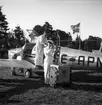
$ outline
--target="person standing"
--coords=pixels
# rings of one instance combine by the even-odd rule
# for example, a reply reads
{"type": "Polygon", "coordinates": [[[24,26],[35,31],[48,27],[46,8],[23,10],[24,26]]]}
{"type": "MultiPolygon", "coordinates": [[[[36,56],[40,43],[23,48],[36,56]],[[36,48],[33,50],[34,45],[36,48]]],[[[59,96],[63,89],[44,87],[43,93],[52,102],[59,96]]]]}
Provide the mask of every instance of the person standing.
{"type": "Polygon", "coordinates": [[[47,41],[47,33],[45,31],[44,34],[39,36],[36,42],[35,53],[36,53],[35,60],[35,66],[38,67],[42,67],[43,65],[44,51],[44,46],[47,41]]]}
{"type": "Polygon", "coordinates": [[[54,50],[54,44],[52,40],[48,40],[48,44],[44,49],[45,58],[44,61],[44,75],[45,83],[48,84],[49,79],[49,75],[50,65],[53,64],[53,60],[54,50]]]}

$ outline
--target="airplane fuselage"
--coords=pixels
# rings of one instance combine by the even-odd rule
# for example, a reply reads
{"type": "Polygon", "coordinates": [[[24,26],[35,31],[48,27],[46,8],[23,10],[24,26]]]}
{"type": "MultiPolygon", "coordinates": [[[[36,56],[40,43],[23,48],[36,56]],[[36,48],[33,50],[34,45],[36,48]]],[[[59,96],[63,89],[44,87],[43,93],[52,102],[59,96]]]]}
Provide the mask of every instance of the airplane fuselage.
{"type": "Polygon", "coordinates": [[[95,53],[79,50],[78,50],[66,47],[61,47],[60,50],[60,59],[59,60],[60,64],[66,64],[70,65],[74,68],[80,68],[78,69],[82,68],[84,69],[87,68],[87,69],[94,68],[92,69],[102,68],[102,54],[100,53],[95,53]]]}

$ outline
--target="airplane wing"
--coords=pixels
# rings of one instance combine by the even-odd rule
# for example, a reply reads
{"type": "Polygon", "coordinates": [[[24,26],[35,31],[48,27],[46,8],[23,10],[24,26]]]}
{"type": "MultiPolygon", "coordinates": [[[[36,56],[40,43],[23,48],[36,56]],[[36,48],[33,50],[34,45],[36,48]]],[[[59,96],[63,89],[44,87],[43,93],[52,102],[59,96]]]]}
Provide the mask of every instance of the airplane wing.
{"type": "Polygon", "coordinates": [[[24,60],[10,59],[0,59],[0,67],[14,67],[25,68],[29,68],[27,69],[31,68],[34,68],[34,64],[33,64],[29,62],[24,60]]]}

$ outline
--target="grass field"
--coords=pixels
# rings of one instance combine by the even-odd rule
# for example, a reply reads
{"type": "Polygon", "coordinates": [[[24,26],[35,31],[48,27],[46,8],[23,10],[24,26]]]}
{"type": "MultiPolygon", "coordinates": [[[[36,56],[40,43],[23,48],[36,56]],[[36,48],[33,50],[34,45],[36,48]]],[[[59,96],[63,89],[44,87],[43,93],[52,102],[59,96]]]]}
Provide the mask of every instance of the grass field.
{"type": "Polygon", "coordinates": [[[64,86],[59,86],[56,88],[51,88],[51,87],[44,84],[43,79],[44,78],[32,78],[28,79],[22,76],[12,76],[10,73],[10,69],[6,68],[1,68],[0,71],[0,105],[102,105],[102,73],[94,73],[90,71],[91,72],[79,71],[73,71],[72,74],[72,83],[70,87],[64,86]]]}

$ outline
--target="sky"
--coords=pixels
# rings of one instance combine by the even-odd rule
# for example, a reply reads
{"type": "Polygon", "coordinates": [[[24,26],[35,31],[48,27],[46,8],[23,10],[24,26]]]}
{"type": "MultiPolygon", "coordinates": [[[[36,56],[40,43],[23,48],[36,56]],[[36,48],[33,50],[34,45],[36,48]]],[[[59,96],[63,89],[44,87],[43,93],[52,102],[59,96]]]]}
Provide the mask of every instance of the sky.
{"type": "Polygon", "coordinates": [[[70,26],[78,24],[80,21],[80,36],[82,40],[83,40],[89,37],[89,35],[90,35],[102,38],[102,0],[0,0],[0,5],[3,5],[2,10],[3,14],[5,14],[9,25],[8,25],[10,29],[14,29],[16,27],[14,26],[20,25],[20,26],[23,30],[30,29],[34,29],[32,28],[36,25],[44,25],[45,22],[49,22],[55,30],[58,29],[62,30],[66,32],[71,32],[72,38],[74,39],[76,38],[76,34],[73,34],[70,26]]]}

